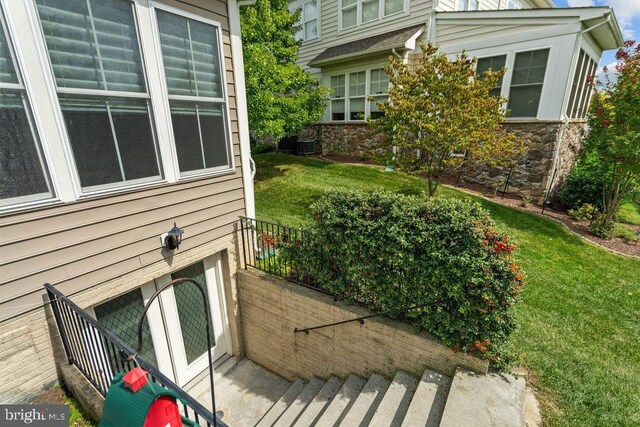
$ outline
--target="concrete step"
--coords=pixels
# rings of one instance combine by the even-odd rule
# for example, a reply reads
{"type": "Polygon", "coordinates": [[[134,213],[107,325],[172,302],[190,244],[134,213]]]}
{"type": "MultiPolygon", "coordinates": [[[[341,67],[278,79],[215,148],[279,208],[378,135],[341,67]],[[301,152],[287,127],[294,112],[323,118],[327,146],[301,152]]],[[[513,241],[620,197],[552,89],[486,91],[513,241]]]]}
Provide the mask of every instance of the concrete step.
{"type": "Polygon", "coordinates": [[[364,387],[340,424],[341,427],[367,426],[373,417],[376,410],[390,384],[391,383],[379,374],[373,374],[364,387]]]}
{"type": "Polygon", "coordinates": [[[448,377],[430,370],[425,370],[412,399],[402,424],[403,427],[411,427],[420,426],[435,427],[439,426],[442,415],[451,383],[451,381],[448,377]]]}
{"type": "Polygon", "coordinates": [[[271,427],[281,416],[285,411],[295,400],[305,388],[306,384],[303,380],[297,379],[284,394],[269,410],[256,425],[256,427],[271,427]]]}
{"type": "Polygon", "coordinates": [[[517,379],[511,375],[492,373],[485,375],[480,375],[458,368],[452,382],[440,424],[443,427],[449,427],[465,425],[472,425],[476,427],[505,427],[524,426],[525,381],[523,377],[517,379]]]}
{"type": "Polygon", "coordinates": [[[398,372],[387,390],[374,415],[369,425],[373,427],[379,427],[400,426],[408,409],[414,393],[418,385],[418,380],[409,374],[402,372],[398,372]]]}
{"type": "Polygon", "coordinates": [[[295,427],[307,427],[313,425],[317,419],[321,416],[326,408],[327,408],[343,385],[343,383],[338,377],[330,377],[322,388],[305,409],[295,422],[295,427]]]}
{"type": "Polygon", "coordinates": [[[347,414],[353,404],[355,403],[356,399],[366,384],[365,380],[352,374],[345,382],[342,387],[323,413],[316,423],[316,427],[331,427],[338,426],[342,420],[347,414]]]}
{"type": "Polygon", "coordinates": [[[315,397],[324,386],[325,382],[319,379],[314,377],[309,382],[298,396],[284,412],[273,425],[276,427],[291,427],[307,406],[315,397]]]}

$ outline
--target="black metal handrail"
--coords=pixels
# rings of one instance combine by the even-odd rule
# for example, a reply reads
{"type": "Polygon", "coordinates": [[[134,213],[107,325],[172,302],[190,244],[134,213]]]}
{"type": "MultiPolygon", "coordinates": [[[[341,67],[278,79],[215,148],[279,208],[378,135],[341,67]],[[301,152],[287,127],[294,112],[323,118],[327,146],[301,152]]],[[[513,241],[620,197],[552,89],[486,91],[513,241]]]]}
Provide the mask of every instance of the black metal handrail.
{"type": "Polygon", "coordinates": [[[411,306],[389,311],[363,316],[342,321],[325,324],[311,327],[303,328],[294,328],[294,333],[305,332],[307,335],[310,331],[345,324],[355,322],[359,322],[360,324],[364,324],[364,321],[371,318],[383,316],[387,316],[398,313],[403,312],[403,313],[433,305],[433,303],[428,304],[424,304],[411,306]]]}
{"type": "Polygon", "coordinates": [[[94,319],[48,282],[44,286],[47,292],[66,355],[69,363],[74,365],[98,391],[104,397],[116,372],[129,371],[137,365],[149,373],[150,380],[162,386],[176,394],[183,402],[183,417],[200,424],[202,419],[209,426],[216,425],[222,427],[226,427],[225,423],[157,369],[157,368],[140,356],[128,359],[137,352],[126,343],[94,319]]]}

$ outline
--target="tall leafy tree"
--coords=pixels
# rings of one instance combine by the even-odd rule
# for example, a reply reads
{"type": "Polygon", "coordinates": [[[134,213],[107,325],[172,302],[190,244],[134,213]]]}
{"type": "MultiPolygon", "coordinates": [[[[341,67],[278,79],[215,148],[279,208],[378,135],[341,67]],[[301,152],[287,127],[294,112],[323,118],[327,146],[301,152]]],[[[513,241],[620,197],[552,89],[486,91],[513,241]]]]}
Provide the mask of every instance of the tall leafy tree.
{"type": "Polygon", "coordinates": [[[508,166],[525,148],[524,141],[500,125],[505,116],[505,98],[489,95],[505,70],[486,71],[479,79],[475,71],[475,59],[470,59],[464,52],[451,61],[433,45],[423,45],[420,60],[417,66],[410,67],[398,58],[391,59],[385,70],[390,77],[389,100],[379,104],[383,117],[371,121],[375,131],[383,135],[379,145],[398,169],[424,176],[429,183],[429,196],[434,194],[445,175],[459,170],[472,163],[481,163],[493,166],[508,166]]]}
{"type": "Polygon", "coordinates": [[[596,81],[596,91],[592,99],[588,120],[590,131],[584,142],[584,149],[581,155],[582,159],[597,158],[597,171],[603,178],[603,215],[596,223],[604,235],[613,228],[613,221],[623,199],[640,186],[640,44],[633,41],[627,41],[624,46],[618,50],[616,57],[619,61],[615,67],[613,79],[606,72],[604,81],[596,81]]]}
{"type": "Polygon", "coordinates": [[[294,133],[318,121],[326,108],[328,91],[320,85],[320,81],[295,63],[298,55],[299,43],[294,37],[299,27],[300,12],[292,13],[287,8],[288,4],[287,0],[257,0],[255,5],[241,7],[241,23],[249,121],[249,126],[254,137],[259,140],[271,137],[276,140],[288,133],[294,133]]]}

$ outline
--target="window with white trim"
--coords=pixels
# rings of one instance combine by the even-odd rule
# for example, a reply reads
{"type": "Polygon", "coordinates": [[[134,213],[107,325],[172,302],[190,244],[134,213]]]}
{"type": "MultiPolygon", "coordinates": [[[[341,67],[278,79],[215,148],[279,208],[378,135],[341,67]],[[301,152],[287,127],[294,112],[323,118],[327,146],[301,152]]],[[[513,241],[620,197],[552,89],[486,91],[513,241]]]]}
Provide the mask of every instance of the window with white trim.
{"type": "Polygon", "coordinates": [[[386,100],[389,83],[388,76],[383,68],[378,68],[369,70],[357,71],[336,75],[330,77],[330,86],[332,91],[329,116],[331,121],[364,121],[366,117],[379,118],[382,114],[379,109],[377,103],[386,100]]]}
{"type": "Polygon", "coordinates": [[[524,7],[522,4],[515,0],[507,0],[506,6],[505,9],[514,10],[523,9],[524,7]]]}
{"type": "MultiPolygon", "coordinates": [[[[476,69],[476,73],[479,78],[483,78],[486,71],[499,71],[505,67],[507,55],[498,55],[498,56],[479,58],[477,60],[476,69]]],[[[495,96],[500,96],[504,76],[501,76],[496,83],[496,86],[490,91],[490,95],[495,96]]]]}
{"type": "Polygon", "coordinates": [[[477,11],[479,8],[479,0],[456,0],[456,5],[455,10],[458,11],[477,11]]]}
{"type": "Polygon", "coordinates": [[[295,36],[297,40],[307,41],[317,39],[318,37],[318,4],[317,0],[312,0],[304,3],[299,7],[295,9],[295,10],[300,12],[300,21],[299,19],[300,28],[295,36]]]}
{"type": "Polygon", "coordinates": [[[341,0],[341,29],[346,29],[378,20],[390,16],[398,14],[403,12],[405,8],[405,0],[341,0]]]}
{"type": "Polygon", "coordinates": [[[154,132],[149,96],[140,51],[133,2],[126,0],[35,0],[56,84],[61,109],[81,187],[86,191],[120,186],[127,184],[160,180],[162,175],[154,132]]]}
{"type": "Polygon", "coordinates": [[[510,110],[510,117],[536,117],[540,101],[549,53],[549,48],[537,50],[516,53],[513,67],[513,71],[510,84],[508,109],[510,110]]]}
{"type": "Polygon", "coordinates": [[[0,4],[0,206],[7,206],[20,203],[49,199],[53,197],[53,191],[48,174],[45,161],[32,116],[25,88],[11,43],[3,11],[0,4]]]}
{"type": "Polygon", "coordinates": [[[184,176],[208,170],[228,169],[231,163],[226,122],[226,104],[224,98],[220,59],[220,50],[218,28],[212,25],[160,9],[156,10],[164,68],[168,90],[174,139],[180,173],[184,176]]]}

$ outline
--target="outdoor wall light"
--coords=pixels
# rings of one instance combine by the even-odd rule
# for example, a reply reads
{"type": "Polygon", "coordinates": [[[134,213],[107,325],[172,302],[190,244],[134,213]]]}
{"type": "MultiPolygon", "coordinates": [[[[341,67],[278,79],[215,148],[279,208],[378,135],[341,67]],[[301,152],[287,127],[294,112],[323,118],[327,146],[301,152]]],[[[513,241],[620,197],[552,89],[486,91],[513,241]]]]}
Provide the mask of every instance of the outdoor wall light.
{"type": "Polygon", "coordinates": [[[178,227],[174,221],[174,227],[166,233],[163,233],[160,237],[162,246],[168,248],[166,249],[173,250],[178,249],[182,241],[182,237],[184,233],[183,229],[178,227]]]}

